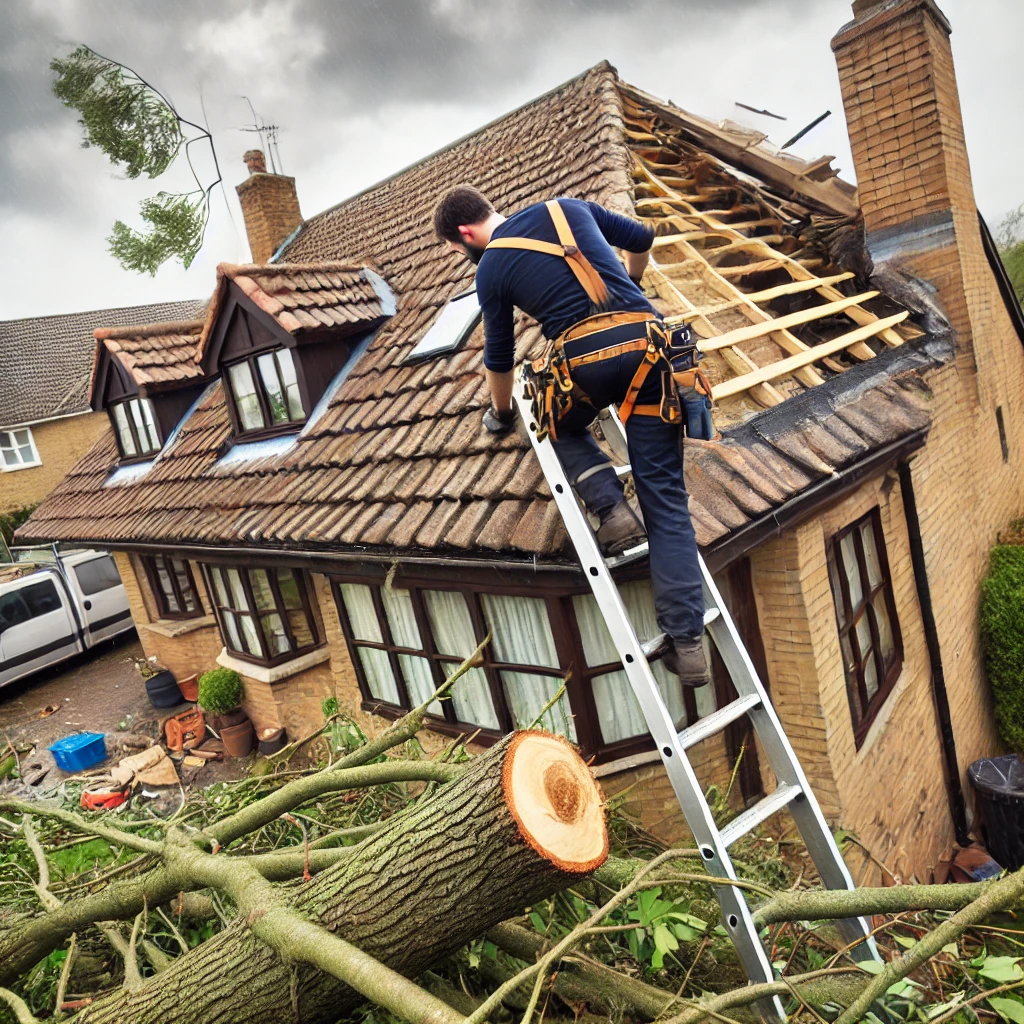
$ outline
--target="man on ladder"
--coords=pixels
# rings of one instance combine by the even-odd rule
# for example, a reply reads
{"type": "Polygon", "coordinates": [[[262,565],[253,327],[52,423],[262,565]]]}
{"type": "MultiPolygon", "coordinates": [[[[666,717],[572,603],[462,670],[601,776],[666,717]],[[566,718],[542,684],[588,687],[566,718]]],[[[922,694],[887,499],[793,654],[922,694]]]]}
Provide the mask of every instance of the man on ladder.
{"type": "Polygon", "coordinates": [[[546,355],[525,369],[540,437],[548,432],[571,484],[600,523],[596,536],[604,555],[615,555],[642,543],[646,525],[653,593],[659,626],[672,641],[663,661],[685,686],[701,687],[711,679],[702,643],[704,607],[699,560],[683,477],[682,422],[676,382],[697,383],[698,394],[708,391],[705,380],[694,368],[695,352],[687,327],[670,332],[638,287],[654,240],[654,230],[596,204],[570,198],[535,204],[505,219],[478,189],[461,185],[445,193],[433,211],[436,235],[477,264],[476,289],[485,324],[485,366],[492,404],[483,420],[488,431],[500,436],[513,428],[514,307],[537,319],[549,343],[546,355]],[[588,429],[600,410],[614,404],[625,427],[630,464],[645,526],[640,524],[624,497],[623,484],[588,429]],[[625,267],[611,247],[623,250],[625,267]]]}

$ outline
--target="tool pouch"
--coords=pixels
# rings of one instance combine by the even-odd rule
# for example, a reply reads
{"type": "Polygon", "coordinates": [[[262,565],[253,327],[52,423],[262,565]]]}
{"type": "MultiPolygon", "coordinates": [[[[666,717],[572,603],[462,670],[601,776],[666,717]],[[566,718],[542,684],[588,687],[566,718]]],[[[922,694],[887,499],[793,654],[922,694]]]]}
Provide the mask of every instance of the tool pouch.
{"type": "Polygon", "coordinates": [[[672,366],[672,378],[675,385],[682,410],[684,431],[687,437],[703,440],[713,440],[718,436],[713,424],[711,412],[713,406],[710,383],[698,364],[702,354],[698,351],[693,333],[688,325],[681,325],[671,332],[666,353],[672,366]]]}
{"type": "Polygon", "coordinates": [[[529,401],[538,439],[542,440],[549,435],[553,440],[557,438],[555,425],[558,419],[567,413],[573,406],[573,386],[566,357],[561,350],[551,345],[541,357],[524,366],[522,378],[526,397],[529,401]]]}

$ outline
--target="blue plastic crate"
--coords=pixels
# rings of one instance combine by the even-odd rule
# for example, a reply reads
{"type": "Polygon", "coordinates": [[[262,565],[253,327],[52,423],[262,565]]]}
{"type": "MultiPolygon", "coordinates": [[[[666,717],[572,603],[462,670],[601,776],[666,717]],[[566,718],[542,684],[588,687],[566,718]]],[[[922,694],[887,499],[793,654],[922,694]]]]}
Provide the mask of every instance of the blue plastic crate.
{"type": "Polygon", "coordinates": [[[66,737],[57,741],[48,748],[53,753],[56,764],[62,770],[68,772],[80,772],[92,767],[107,758],[103,734],[86,732],[66,737]]]}

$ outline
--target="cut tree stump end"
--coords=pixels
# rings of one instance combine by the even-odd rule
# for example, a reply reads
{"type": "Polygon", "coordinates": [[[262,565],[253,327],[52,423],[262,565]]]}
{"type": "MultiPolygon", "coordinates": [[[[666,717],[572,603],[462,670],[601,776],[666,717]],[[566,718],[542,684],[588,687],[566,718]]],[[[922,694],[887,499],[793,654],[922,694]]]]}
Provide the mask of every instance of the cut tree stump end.
{"type": "Polygon", "coordinates": [[[584,761],[567,740],[554,734],[540,731],[522,731],[514,734],[506,753],[502,775],[505,799],[522,837],[535,851],[559,869],[571,874],[587,874],[604,864],[608,854],[608,838],[601,792],[584,761]]]}

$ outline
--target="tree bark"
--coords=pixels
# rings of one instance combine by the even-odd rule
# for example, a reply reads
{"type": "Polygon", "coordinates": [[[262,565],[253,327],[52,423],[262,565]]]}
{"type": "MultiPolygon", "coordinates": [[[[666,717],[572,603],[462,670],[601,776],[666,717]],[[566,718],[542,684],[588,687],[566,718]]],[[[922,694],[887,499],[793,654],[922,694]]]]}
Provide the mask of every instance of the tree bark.
{"type": "MultiPolygon", "coordinates": [[[[429,800],[403,814],[337,864],[292,890],[290,906],[396,971],[413,977],[503,920],[578,880],[605,862],[607,841],[598,789],[575,751],[546,733],[518,733],[498,743],[429,800]]],[[[311,967],[289,963],[252,933],[253,919],[238,922],[177,961],[134,993],[123,989],[88,1006],[75,1020],[77,1024],[159,1024],[171,1019],[180,1024],[252,1024],[273,1020],[328,1024],[362,998],[349,986],[311,967]]]]}

